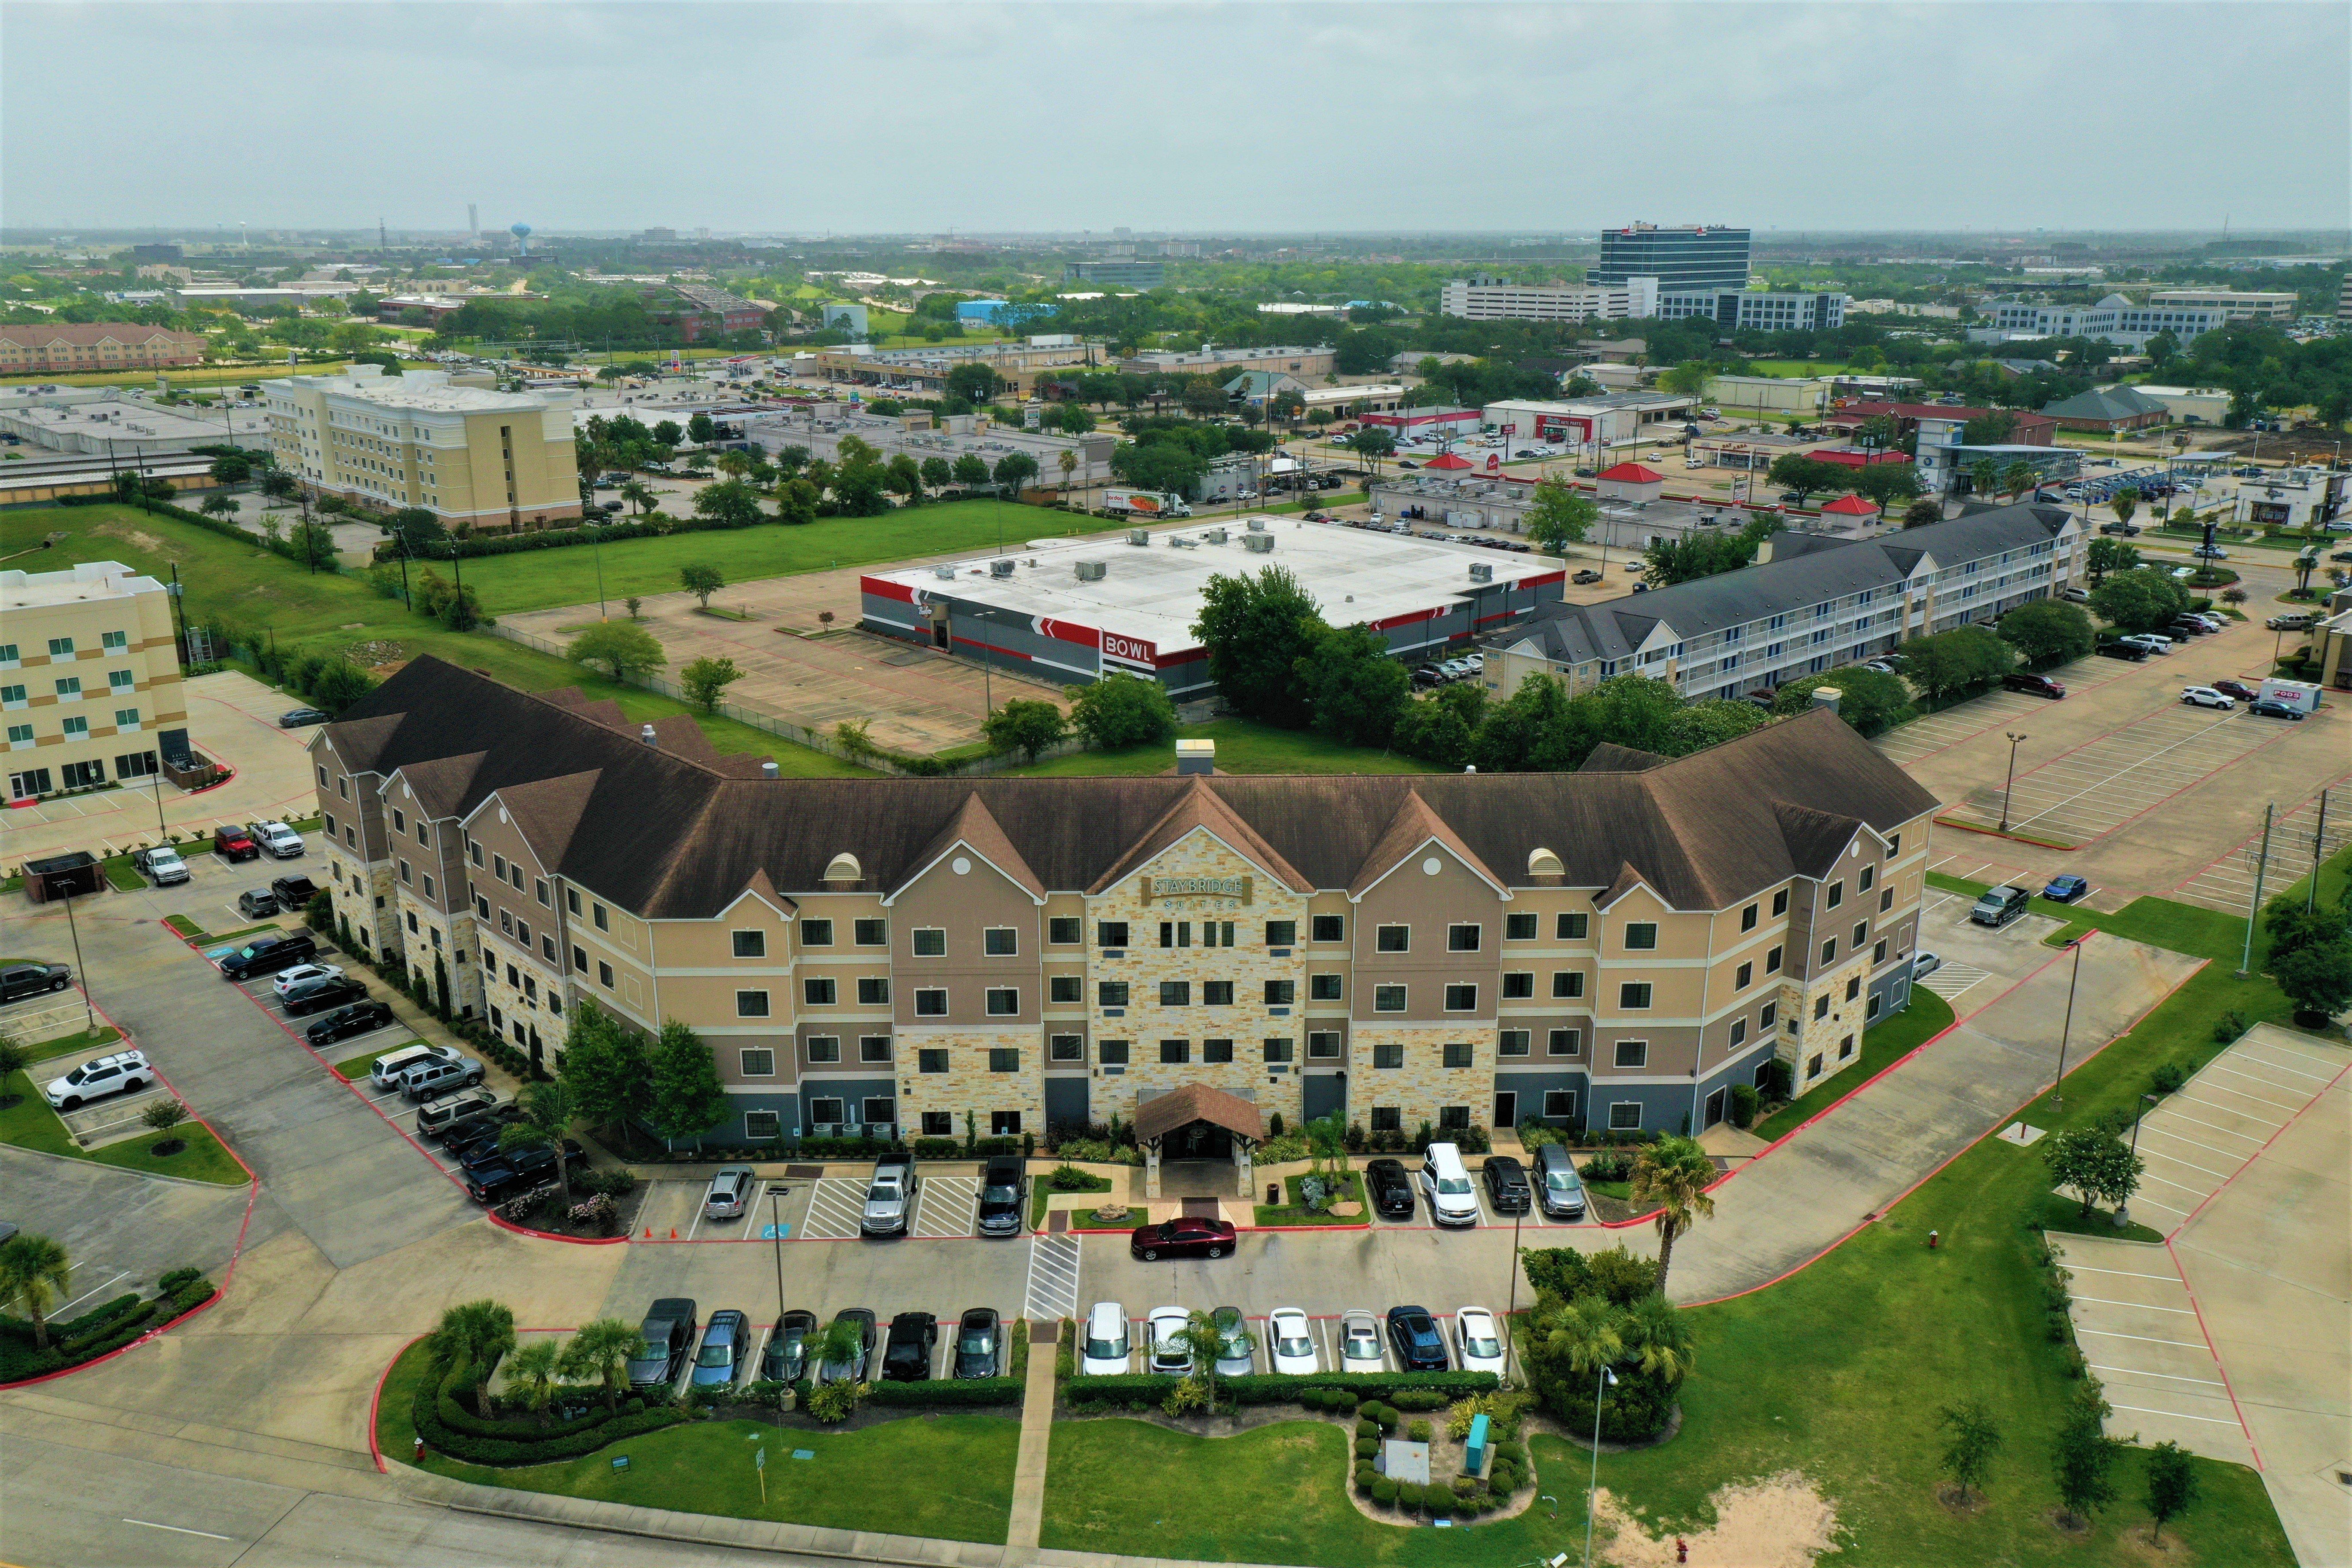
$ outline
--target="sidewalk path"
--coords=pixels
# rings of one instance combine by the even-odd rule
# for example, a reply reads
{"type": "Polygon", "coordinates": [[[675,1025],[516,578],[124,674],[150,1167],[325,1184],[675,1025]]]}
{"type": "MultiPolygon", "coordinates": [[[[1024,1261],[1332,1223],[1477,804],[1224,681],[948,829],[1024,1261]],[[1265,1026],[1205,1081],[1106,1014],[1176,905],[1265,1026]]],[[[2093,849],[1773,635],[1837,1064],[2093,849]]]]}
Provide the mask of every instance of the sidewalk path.
{"type": "Polygon", "coordinates": [[[1039,1336],[1058,1332],[1058,1324],[1024,1324],[1034,1339],[1027,1371],[1005,1560],[1010,1564],[1034,1560],[1040,1542],[1051,1431],[1056,1395],[1055,1361],[1058,1339],[1039,1336]]]}

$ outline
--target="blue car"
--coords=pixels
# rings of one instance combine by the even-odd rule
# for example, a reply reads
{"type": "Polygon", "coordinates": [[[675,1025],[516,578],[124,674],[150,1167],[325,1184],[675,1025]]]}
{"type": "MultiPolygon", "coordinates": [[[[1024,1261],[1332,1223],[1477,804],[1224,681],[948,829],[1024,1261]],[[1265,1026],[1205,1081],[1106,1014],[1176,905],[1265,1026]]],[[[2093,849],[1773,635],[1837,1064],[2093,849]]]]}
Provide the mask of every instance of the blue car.
{"type": "Polygon", "coordinates": [[[2090,886],[2083,877],[2069,874],[2055,878],[2042,889],[2042,897],[2050,901],[2067,903],[2080,900],[2091,890],[2090,886]]]}
{"type": "Polygon", "coordinates": [[[1446,1371],[1449,1365],[1444,1341],[1428,1310],[1416,1305],[1392,1307],[1387,1315],[1391,1348],[1401,1366],[1406,1371],[1446,1371]]]}
{"type": "Polygon", "coordinates": [[[705,1329],[689,1382],[696,1386],[726,1386],[731,1384],[743,1359],[749,1322],[744,1312],[735,1310],[715,1311],[705,1329]]]}

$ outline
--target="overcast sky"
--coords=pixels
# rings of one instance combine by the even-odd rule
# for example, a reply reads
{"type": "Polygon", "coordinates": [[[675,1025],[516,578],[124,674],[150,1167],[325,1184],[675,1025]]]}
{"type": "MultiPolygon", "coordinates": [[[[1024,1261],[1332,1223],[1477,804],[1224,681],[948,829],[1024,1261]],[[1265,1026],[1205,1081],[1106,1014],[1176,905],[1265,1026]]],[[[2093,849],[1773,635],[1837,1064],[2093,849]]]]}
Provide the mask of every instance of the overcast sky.
{"type": "Polygon", "coordinates": [[[470,200],[489,229],[525,220],[543,230],[708,226],[719,231],[1591,229],[1638,218],[1790,228],[2343,227],[2347,222],[2352,9],[2339,4],[0,4],[0,224],[99,226],[464,226],[470,200]]]}

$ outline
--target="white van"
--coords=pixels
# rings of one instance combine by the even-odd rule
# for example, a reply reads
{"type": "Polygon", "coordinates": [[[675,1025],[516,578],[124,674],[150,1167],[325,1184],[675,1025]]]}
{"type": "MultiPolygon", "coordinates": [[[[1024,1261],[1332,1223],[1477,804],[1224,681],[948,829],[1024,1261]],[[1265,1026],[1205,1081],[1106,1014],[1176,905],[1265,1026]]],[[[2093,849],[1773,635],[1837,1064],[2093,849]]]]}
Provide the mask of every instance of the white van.
{"type": "Polygon", "coordinates": [[[371,1076],[374,1086],[381,1090],[389,1091],[402,1085],[404,1075],[411,1068],[424,1064],[457,1060],[460,1054],[453,1048],[417,1043],[379,1058],[373,1063],[371,1076]]]}
{"type": "Polygon", "coordinates": [[[1427,1147],[1420,1176],[1433,1220],[1441,1226],[1475,1226],[1480,1212],[1474,1187],[1456,1144],[1450,1142],[1433,1142],[1427,1147]]]}

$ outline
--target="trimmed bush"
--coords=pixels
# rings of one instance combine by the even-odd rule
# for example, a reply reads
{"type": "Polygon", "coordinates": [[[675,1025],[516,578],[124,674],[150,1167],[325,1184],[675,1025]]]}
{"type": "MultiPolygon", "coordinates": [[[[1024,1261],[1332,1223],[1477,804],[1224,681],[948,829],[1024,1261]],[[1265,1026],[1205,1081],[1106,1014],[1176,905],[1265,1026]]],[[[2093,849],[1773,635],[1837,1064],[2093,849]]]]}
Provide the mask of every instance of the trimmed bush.
{"type": "Polygon", "coordinates": [[[1410,1440],[1416,1442],[1427,1443],[1432,1437],[1432,1426],[1429,1421],[1423,1419],[1412,1421],[1407,1427],[1407,1434],[1410,1440]]]}
{"type": "Polygon", "coordinates": [[[1354,1473],[1354,1480],[1359,1490],[1368,1494],[1371,1493],[1380,1479],[1379,1472],[1368,1464],[1359,1464],[1354,1473]]]}
{"type": "Polygon", "coordinates": [[[1381,1444],[1378,1438],[1370,1436],[1360,1436],[1355,1440],[1354,1447],[1356,1455],[1361,1458],[1370,1459],[1379,1451],[1381,1444]]]}
{"type": "Polygon", "coordinates": [[[983,1406],[1020,1403],[1024,1393],[1021,1381],[1007,1377],[992,1379],[937,1380],[877,1383],[870,1396],[872,1404],[897,1406],[983,1406]]]}
{"type": "Polygon", "coordinates": [[[1356,1436],[1360,1439],[1376,1438],[1380,1434],[1381,1428],[1377,1421],[1368,1418],[1358,1420],[1355,1430],[1356,1436]]]}
{"type": "Polygon", "coordinates": [[[1370,1489],[1374,1500],[1383,1505],[1393,1505],[1399,1500],[1399,1484],[1386,1475],[1378,1477],[1370,1489]]]}

